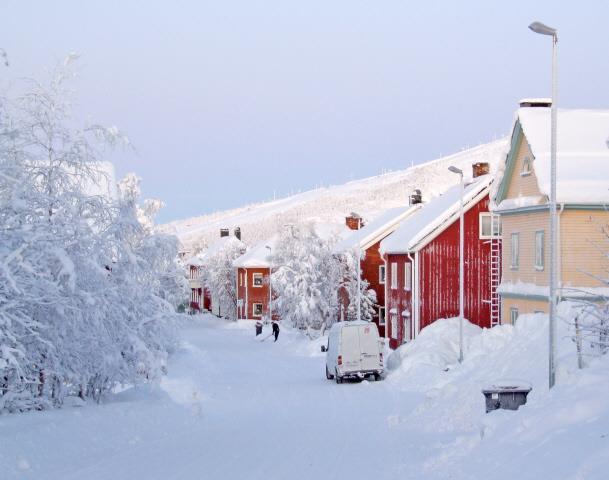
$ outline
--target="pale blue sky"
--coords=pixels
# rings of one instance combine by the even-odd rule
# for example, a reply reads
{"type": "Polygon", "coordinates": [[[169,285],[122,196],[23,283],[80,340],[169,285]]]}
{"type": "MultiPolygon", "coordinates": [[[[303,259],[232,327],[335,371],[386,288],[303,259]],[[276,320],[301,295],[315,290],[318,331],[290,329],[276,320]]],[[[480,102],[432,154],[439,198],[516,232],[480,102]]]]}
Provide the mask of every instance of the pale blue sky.
{"type": "Polygon", "coordinates": [[[609,1],[436,1],[408,2],[404,0],[202,1],[3,1],[0,7],[0,46],[8,52],[12,66],[0,70],[3,79],[42,74],[43,68],[73,50],[82,54],[78,88],[79,113],[121,127],[137,146],[138,155],[114,155],[118,174],[134,171],[142,178],[144,194],[163,199],[167,205],[159,219],[166,221],[263,200],[320,184],[335,184],[432,159],[507,133],[519,97],[550,95],[550,38],[532,34],[526,25],[538,19],[559,29],[559,102],[560,106],[609,108],[609,1]]]}

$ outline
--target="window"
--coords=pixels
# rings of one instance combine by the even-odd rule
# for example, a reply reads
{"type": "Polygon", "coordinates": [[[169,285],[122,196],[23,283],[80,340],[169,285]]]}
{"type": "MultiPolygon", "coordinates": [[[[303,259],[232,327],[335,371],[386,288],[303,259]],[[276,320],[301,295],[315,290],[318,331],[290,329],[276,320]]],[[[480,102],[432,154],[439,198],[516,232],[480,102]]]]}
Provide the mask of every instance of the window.
{"type": "Polygon", "coordinates": [[[510,309],[510,321],[512,325],[515,325],[518,317],[518,309],[513,307],[511,308],[510,309]]]}
{"type": "Polygon", "coordinates": [[[239,276],[239,286],[243,286],[243,275],[240,271],[239,276]]]}
{"type": "Polygon", "coordinates": [[[261,303],[254,303],[253,306],[253,316],[256,317],[261,317],[263,312],[263,304],[261,303]]]}
{"type": "Polygon", "coordinates": [[[488,212],[484,212],[479,214],[479,238],[482,239],[492,239],[490,238],[501,236],[501,227],[500,216],[492,214],[488,212]]]}
{"type": "Polygon", "coordinates": [[[519,233],[512,233],[511,236],[511,269],[517,270],[519,266],[519,233]]]}
{"type": "Polygon", "coordinates": [[[391,326],[390,324],[391,330],[391,337],[392,339],[396,339],[398,338],[397,325],[397,314],[393,313],[390,314],[390,318],[391,326]]]}
{"type": "Polygon", "coordinates": [[[544,252],[545,248],[544,241],[544,231],[535,231],[535,268],[538,270],[544,270],[544,252]]]}
{"type": "Polygon", "coordinates": [[[521,176],[527,176],[531,174],[531,161],[530,157],[526,156],[523,160],[522,169],[520,173],[521,176]]]}
{"type": "Polygon", "coordinates": [[[384,265],[380,265],[379,268],[379,284],[385,284],[386,272],[386,266],[384,265]]]}
{"type": "Polygon", "coordinates": [[[253,279],[253,287],[262,287],[263,285],[263,274],[261,273],[253,273],[252,277],[253,279]]]}
{"type": "Polygon", "coordinates": [[[404,265],[405,274],[404,275],[404,290],[409,291],[411,290],[412,286],[412,264],[408,262],[407,261],[404,265]]]}
{"type": "Polygon", "coordinates": [[[379,319],[379,324],[380,326],[384,326],[386,324],[385,315],[385,307],[379,307],[378,317],[379,319]]]}
{"type": "Polygon", "coordinates": [[[391,266],[391,288],[393,289],[397,289],[398,278],[397,275],[397,263],[392,261],[391,266]]]}

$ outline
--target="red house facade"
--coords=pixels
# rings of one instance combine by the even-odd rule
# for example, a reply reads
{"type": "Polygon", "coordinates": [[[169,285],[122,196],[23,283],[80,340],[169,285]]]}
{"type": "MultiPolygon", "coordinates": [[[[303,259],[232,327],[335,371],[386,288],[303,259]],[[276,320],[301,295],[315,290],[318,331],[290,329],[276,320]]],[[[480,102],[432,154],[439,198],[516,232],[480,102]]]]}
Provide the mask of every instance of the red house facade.
{"type": "MultiPolygon", "coordinates": [[[[261,320],[269,318],[269,306],[270,294],[272,285],[269,279],[272,267],[271,260],[271,255],[275,239],[255,247],[234,261],[232,265],[236,268],[237,294],[237,319],[244,319],[261,320]]],[[[273,319],[278,320],[277,316],[273,313],[273,319]]]]}
{"type": "MultiPolygon", "coordinates": [[[[356,231],[337,244],[334,249],[335,253],[339,255],[350,252],[361,255],[360,267],[362,279],[368,282],[369,286],[376,294],[376,302],[373,320],[377,325],[381,336],[385,336],[386,317],[385,298],[385,284],[386,280],[385,263],[380,251],[381,241],[388,236],[399,226],[400,222],[409,216],[417,209],[419,205],[409,205],[411,206],[391,209],[384,212],[372,221],[362,226],[360,217],[353,214],[345,219],[348,227],[356,231]]],[[[356,300],[349,298],[349,294],[343,289],[339,294],[341,306],[340,319],[348,318],[346,313],[350,303],[356,300]]]]}
{"type": "MultiPolygon", "coordinates": [[[[457,186],[422,207],[415,215],[401,223],[395,233],[382,242],[381,246],[387,271],[386,302],[389,346],[394,348],[416,337],[421,330],[438,319],[459,316],[459,236],[460,187],[457,186]]],[[[489,211],[489,192],[491,180],[489,175],[477,178],[465,188],[464,197],[464,315],[469,321],[482,327],[491,327],[499,322],[499,298],[496,291],[500,278],[501,243],[498,223],[489,211]]]]}

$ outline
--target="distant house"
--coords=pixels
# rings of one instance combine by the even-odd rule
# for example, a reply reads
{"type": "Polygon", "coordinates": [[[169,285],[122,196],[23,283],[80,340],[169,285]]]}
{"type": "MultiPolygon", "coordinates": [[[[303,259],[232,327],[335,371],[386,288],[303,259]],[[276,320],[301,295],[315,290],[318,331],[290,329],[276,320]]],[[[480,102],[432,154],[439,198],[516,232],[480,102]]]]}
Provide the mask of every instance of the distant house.
{"type": "Polygon", "coordinates": [[[192,256],[184,262],[187,271],[187,275],[191,292],[189,305],[191,313],[198,313],[205,309],[204,300],[204,286],[202,280],[203,263],[199,255],[192,256]]]}
{"type": "MultiPolygon", "coordinates": [[[[394,348],[416,337],[422,329],[438,319],[459,316],[459,236],[460,186],[457,185],[438,197],[420,207],[417,212],[402,221],[394,233],[382,241],[380,247],[386,266],[386,305],[388,321],[387,331],[390,347],[394,348]]],[[[474,180],[464,188],[464,317],[482,327],[488,327],[499,322],[499,301],[496,290],[499,280],[501,242],[498,233],[498,227],[489,211],[489,193],[492,180],[488,173],[488,163],[474,165],[474,180]]]]}
{"type": "MultiPolygon", "coordinates": [[[[269,317],[269,303],[271,286],[268,279],[273,267],[271,260],[271,254],[276,242],[276,237],[266,242],[262,242],[234,261],[233,265],[237,271],[237,318],[259,320],[269,317]]],[[[273,318],[278,319],[274,313],[273,318]]]]}
{"type": "MultiPolygon", "coordinates": [[[[379,249],[381,241],[389,235],[398,227],[399,223],[413,213],[419,205],[412,205],[386,210],[371,222],[362,226],[361,217],[353,213],[346,218],[346,226],[355,231],[334,246],[334,252],[338,255],[351,252],[361,255],[361,266],[362,278],[368,282],[371,289],[375,291],[377,300],[373,321],[377,324],[381,336],[385,336],[385,264],[380,254],[379,249]]],[[[347,318],[346,313],[349,303],[356,300],[348,298],[347,292],[339,292],[341,307],[340,318],[347,318]]],[[[420,195],[413,201],[418,204],[420,200],[420,195]]]]}
{"type": "MultiPolygon", "coordinates": [[[[500,287],[503,322],[515,323],[520,314],[549,311],[549,242],[550,146],[550,100],[544,102],[523,102],[517,111],[512,133],[510,149],[505,162],[503,176],[499,183],[495,198],[503,229],[503,274],[500,287]]],[[[559,299],[580,298],[584,296],[593,300],[598,292],[599,278],[606,278],[609,267],[607,246],[609,191],[609,110],[559,109],[557,113],[557,163],[558,257],[559,299]]]]}

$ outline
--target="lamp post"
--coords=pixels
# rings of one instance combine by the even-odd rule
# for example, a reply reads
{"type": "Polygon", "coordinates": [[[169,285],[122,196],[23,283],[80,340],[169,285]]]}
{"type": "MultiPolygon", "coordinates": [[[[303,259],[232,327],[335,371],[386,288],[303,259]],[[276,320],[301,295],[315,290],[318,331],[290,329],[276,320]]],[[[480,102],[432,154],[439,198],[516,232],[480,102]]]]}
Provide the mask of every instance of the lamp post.
{"type": "MultiPolygon", "coordinates": [[[[357,280],[357,320],[361,320],[361,261],[361,243],[358,244],[357,275],[358,275],[357,280]]],[[[358,219],[358,232],[362,227],[362,219],[360,216],[358,219]]]]}
{"type": "MultiPolygon", "coordinates": [[[[272,279],[271,281],[272,273],[272,263],[273,262],[269,261],[269,307],[268,305],[269,313],[269,319],[271,323],[272,321],[272,279]]],[[[268,249],[270,258],[272,255],[272,250],[271,246],[266,245],[265,248],[268,249]]]]}
{"type": "Polygon", "coordinates": [[[552,76],[551,121],[551,164],[550,168],[551,179],[549,209],[550,209],[550,263],[549,296],[550,305],[549,320],[549,388],[553,387],[555,383],[555,355],[557,288],[557,244],[558,240],[557,229],[556,186],[556,162],[557,116],[557,46],[558,38],[556,29],[547,26],[540,22],[534,22],[529,25],[529,29],[538,34],[552,36],[552,76]]]}
{"type": "Polygon", "coordinates": [[[460,202],[459,253],[459,363],[463,363],[463,330],[464,308],[464,205],[463,201],[464,191],[464,178],[462,170],[454,166],[450,166],[448,169],[453,173],[460,175],[460,202]]]}

